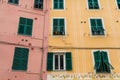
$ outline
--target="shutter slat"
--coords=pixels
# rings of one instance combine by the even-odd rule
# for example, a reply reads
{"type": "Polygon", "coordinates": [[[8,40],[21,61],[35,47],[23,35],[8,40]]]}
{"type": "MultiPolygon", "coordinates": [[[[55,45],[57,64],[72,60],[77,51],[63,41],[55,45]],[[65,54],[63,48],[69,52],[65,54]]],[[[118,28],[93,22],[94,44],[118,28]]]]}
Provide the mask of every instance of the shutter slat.
{"type": "Polygon", "coordinates": [[[71,52],[66,52],[65,57],[66,55],[66,70],[72,70],[72,59],[71,52]]]}
{"type": "Polygon", "coordinates": [[[53,53],[52,52],[48,52],[47,57],[47,69],[48,71],[52,71],[53,69],[53,53]]]}
{"type": "Polygon", "coordinates": [[[28,59],[29,49],[25,48],[21,48],[17,47],[15,49],[14,57],[13,61],[12,70],[27,70],[28,59]]]}
{"type": "Polygon", "coordinates": [[[103,51],[101,52],[102,54],[104,64],[106,64],[109,69],[115,69],[113,67],[109,62],[108,56],[107,52],[103,51]]]}
{"type": "Polygon", "coordinates": [[[100,51],[96,51],[94,52],[94,56],[95,64],[94,69],[99,69],[100,68],[101,60],[101,56],[100,51]]]}

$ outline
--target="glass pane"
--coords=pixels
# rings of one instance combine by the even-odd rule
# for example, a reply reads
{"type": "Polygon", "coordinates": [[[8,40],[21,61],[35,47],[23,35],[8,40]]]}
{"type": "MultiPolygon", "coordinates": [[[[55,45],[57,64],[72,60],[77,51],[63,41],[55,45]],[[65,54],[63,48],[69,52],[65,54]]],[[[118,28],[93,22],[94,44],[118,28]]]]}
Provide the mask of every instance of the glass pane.
{"type": "Polygon", "coordinates": [[[55,69],[58,69],[58,55],[55,55],[55,69]]]}
{"type": "Polygon", "coordinates": [[[64,60],[63,55],[60,55],[60,69],[64,69],[64,60]]]}

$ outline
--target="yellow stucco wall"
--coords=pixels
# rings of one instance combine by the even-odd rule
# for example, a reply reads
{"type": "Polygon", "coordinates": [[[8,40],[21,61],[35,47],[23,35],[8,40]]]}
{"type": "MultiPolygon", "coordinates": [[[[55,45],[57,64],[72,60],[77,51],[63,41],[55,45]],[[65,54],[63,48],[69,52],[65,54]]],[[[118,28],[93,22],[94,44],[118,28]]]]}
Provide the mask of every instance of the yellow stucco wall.
{"type": "MultiPolygon", "coordinates": [[[[100,9],[98,10],[89,10],[87,7],[87,0],[65,0],[65,9],[63,10],[53,10],[52,6],[53,0],[50,0],[50,10],[49,29],[49,46],[51,46],[53,47],[49,47],[49,52],[56,51],[68,51],[72,52],[72,60],[73,70],[68,72],[69,73],[85,73],[94,72],[94,68],[93,70],[94,64],[92,52],[94,50],[104,50],[108,51],[109,55],[110,63],[113,65],[114,69],[113,71],[112,69],[112,73],[117,72],[115,73],[120,73],[120,18],[120,10],[117,9],[116,0],[99,0],[100,2],[100,9]],[[54,18],[55,17],[64,17],[66,21],[66,36],[56,36],[58,37],[52,36],[52,18],[54,18]],[[89,22],[89,18],[102,18],[104,27],[105,29],[105,36],[91,36],[91,34],[89,22]],[[59,47],[61,49],[58,49],[59,47]],[[56,48],[57,46],[58,48],[56,48]],[[73,48],[74,46],[74,50],[73,48]]],[[[48,72],[49,75],[52,72],[48,72]]]]}

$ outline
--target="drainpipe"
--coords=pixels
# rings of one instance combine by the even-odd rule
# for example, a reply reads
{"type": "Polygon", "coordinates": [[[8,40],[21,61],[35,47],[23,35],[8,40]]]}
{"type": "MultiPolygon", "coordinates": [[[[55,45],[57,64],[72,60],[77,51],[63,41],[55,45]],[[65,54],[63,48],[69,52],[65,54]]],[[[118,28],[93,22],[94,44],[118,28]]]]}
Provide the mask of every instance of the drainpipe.
{"type": "Polygon", "coordinates": [[[44,42],[45,38],[46,40],[45,36],[45,32],[46,24],[45,26],[46,16],[47,11],[48,13],[47,8],[47,1],[49,0],[44,0],[44,5],[46,5],[43,10],[44,14],[44,18],[43,31],[43,35],[42,48],[42,53],[41,57],[42,55],[41,60],[40,72],[40,76],[39,80],[43,80],[43,68],[42,70],[43,66],[43,59],[45,58],[43,58],[46,53],[45,54],[45,49],[47,49],[44,45],[45,40],[44,42]],[[45,2],[46,2],[46,3],[45,4],[45,2]]]}

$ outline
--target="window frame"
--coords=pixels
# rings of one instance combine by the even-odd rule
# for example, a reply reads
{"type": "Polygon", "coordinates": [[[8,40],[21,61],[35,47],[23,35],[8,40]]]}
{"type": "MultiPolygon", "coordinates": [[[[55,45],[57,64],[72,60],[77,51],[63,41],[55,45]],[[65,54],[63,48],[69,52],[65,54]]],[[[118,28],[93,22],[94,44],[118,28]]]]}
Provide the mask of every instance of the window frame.
{"type": "Polygon", "coordinates": [[[88,18],[89,23],[90,35],[92,37],[106,37],[106,31],[104,22],[103,18],[99,17],[92,17],[88,18]],[[91,27],[92,29],[90,19],[101,19],[104,31],[104,35],[92,35],[92,32],[91,27]]]}
{"type": "Polygon", "coordinates": [[[51,25],[52,26],[51,31],[52,37],[66,37],[67,34],[66,29],[66,24],[67,26],[66,22],[66,18],[64,17],[53,17],[51,21],[52,22],[51,25]],[[65,35],[54,35],[53,32],[53,20],[56,19],[64,19],[64,23],[65,35]]]}
{"type": "MultiPolygon", "coordinates": [[[[93,50],[91,51],[92,55],[92,59],[93,67],[94,68],[95,62],[94,57],[94,52],[97,51],[103,51],[107,52],[109,63],[111,63],[110,56],[110,54],[108,50],[104,50],[100,49],[102,50],[93,50]]],[[[95,69],[94,70],[95,75],[96,74],[104,74],[102,73],[97,73],[95,69]]],[[[112,73],[112,69],[110,69],[110,73],[104,73],[107,74],[111,74],[112,73]]]]}
{"type": "Polygon", "coordinates": [[[62,9],[54,9],[54,0],[52,0],[52,10],[59,11],[64,11],[65,9],[65,3],[67,1],[63,0],[64,2],[63,6],[64,8],[62,9]]]}
{"type": "MultiPolygon", "coordinates": [[[[65,52],[53,52],[53,71],[66,71],[66,63],[65,52]],[[60,63],[58,63],[59,65],[58,64],[59,69],[55,69],[55,55],[59,55],[57,56],[63,55],[64,61],[63,60],[64,64],[63,68],[64,66],[64,69],[60,69],[60,63]]],[[[59,60],[58,62],[60,62],[59,60]]]]}
{"type": "Polygon", "coordinates": [[[44,0],[43,1],[43,7],[42,5],[43,8],[42,9],[40,8],[36,8],[35,5],[35,0],[34,1],[34,3],[33,8],[37,10],[45,10],[44,9],[44,0]]]}
{"type": "Polygon", "coordinates": [[[115,0],[116,6],[117,6],[117,10],[120,10],[118,6],[118,4],[117,0],[115,0]]]}
{"type": "Polygon", "coordinates": [[[90,10],[95,11],[93,10],[97,11],[95,10],[101,10],[100,0],[98,0],[98,3],[99,9],[89,9],[89,4],[88,0],[86,0],[87,6],[87,10],[90,10]]]}

